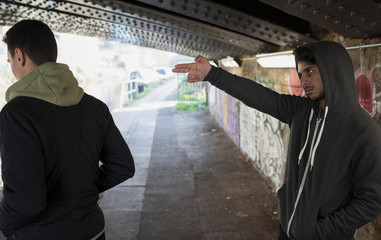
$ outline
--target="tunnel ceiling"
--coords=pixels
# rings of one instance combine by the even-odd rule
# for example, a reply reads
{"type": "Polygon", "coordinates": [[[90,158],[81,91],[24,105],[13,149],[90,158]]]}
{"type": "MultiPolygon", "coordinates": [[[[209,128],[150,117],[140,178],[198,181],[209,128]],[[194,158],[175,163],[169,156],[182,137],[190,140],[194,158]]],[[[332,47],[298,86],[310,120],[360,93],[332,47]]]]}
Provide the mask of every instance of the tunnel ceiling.
{"type": "Polygon", "coordinates": [[[193,56],[202,55],[210,59],[219,59],[229,56],[234,57],[292,49],[298,45],[318,40],[317,32],[328,31],[335,32],[345,37],[354,38],[372,38],[381,36],[381,0],[365,0],[357,1],[335,0],[272,0],[250,1],[228,0],[213,1],[191,0],[141,0],[127,1],[105,0],[77,0],[73,1],[51,0],[23,0],[5,1],[0,2],[1,25],[11,25],[23,19],[35,19],[44,21],[55,31],[96,37],[146,47],[179,53],[184,55],[193,56]]]}

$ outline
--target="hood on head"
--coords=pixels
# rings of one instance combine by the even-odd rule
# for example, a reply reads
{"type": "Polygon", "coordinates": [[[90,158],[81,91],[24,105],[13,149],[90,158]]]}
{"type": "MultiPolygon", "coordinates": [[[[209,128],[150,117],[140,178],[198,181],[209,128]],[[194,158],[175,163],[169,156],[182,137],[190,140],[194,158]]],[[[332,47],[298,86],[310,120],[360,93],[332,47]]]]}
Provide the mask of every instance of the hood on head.
{"type": "Polygon", "coordinates": [[[354,107],[359,105],[358,96],[358,92],[355,85],[355,78],[352,61],[346,49],[341,45],[335,42],[329,41],[322,41],[303,45],[303,46],[308,48],[312,51],[324,85],[325,101],[325,105],[329,107],[331,114],[334,113],[344,112],[348,111],[354,107]]]}

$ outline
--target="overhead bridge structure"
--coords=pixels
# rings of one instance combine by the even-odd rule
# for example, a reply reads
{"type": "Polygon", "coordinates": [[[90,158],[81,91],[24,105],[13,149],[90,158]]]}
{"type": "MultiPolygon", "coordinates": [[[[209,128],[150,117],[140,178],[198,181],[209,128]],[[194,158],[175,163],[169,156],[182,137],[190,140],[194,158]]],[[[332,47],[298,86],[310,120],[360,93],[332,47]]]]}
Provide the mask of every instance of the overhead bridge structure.
{"type": "Polygon", "coordinates": [[[381,36],[381,0],[348,1],[340,0],[291,0],[279,1],[275,0],[245,1],[215,0],[211,1],[201,0],[132,0],[126,1],[106,0],[3,0],[0,3],[0,25],[12,25],[21,19],[36,19],[44,21],[55,31],[95,37],[146,47],[154,48],[190,56],[202,55],[210,59],[219,59],[230,56],[235,58],[244,55],[275,52],[294,48],[298,45],[318,40],[328,32],[334,32],[348,38],[364,39],[377,37],[381,36]]]}

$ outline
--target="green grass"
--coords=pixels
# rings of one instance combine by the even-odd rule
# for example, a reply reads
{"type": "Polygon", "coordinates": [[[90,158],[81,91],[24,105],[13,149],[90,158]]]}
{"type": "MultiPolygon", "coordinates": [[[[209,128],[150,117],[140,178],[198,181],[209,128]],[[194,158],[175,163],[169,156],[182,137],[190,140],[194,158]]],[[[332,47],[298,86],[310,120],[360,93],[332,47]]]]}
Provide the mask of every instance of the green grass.
{"type": "Polygon", "coordinates": [[[179,111],[187,113],[190,112],[194,112],[203,109],[209,109],[206,105],[206,92],[203,83],[189,83],[185,80],[178,83],[178,101],[181,101],[174,107],[179,111]]]}
{"type": "Polygon", "coordinates": [[[205,102],[195,102],[193,103],[180,103],[176,104],[175,108],[179,111],[186,113],[193,112],[203,109],[206,110],[209,108],[205,105],[205,102]]]}
{"type": "MultiPolygon", "coordinates": [[[[207,110],[208,108],[205,102],[206,100],[205,90],[200,88],[196,88],[188,87],[192,84],[186,83],[180,83],[179,89],[178,100],[183,102],[178,103],[175,107],[178,111],[185,112],[185,113],[194,112],[200,110],[207,110]]],[[[132,100],[127,104],[127,107],[131,106],[134,102],[142,98],[148,94],[155,88],[164,83],[166,80],[160,80],[160,81],[153,83],[145,85],[144,91],[140,93],[132,100]]]]}

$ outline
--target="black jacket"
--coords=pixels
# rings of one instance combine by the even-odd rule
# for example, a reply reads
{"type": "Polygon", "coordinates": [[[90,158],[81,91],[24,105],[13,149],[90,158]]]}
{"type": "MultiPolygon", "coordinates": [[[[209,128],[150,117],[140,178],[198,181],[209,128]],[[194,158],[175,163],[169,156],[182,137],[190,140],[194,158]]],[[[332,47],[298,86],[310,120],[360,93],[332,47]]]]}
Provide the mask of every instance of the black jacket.
{"type": "MultiPolygon", "coordinates": [[[[11,97],[2,110],[0,116],[0,146],[4,187],[3,200],[0,207],[0,229],[9,239],[91,239],[104,229],[104,219],[102,211],[97,204],[99,193],[107,190],[133,176],[135,171],[133,159],[128,146],[115,125],[107,106],[99,100],[78,90],[78,86],[65,93],[64,88],[71,84],[64,84],[60,86],[52,99],[65,99],[59,94],[73,94],[68,100],[53,102],[47,97],[42,97],[49,91],[40,86],[36,87],[39,98],[30,96],[32,86],[25,84],[29,87],[12,86],[8,91],[19,92],[11,97]],[[70,103],[71,99],[77,99],[78,103],[70,103]]],[[[28,81],[34,86],[37,82],[49,83],[47,79],[40,81],[44,74],[37,73],[51,71],[61,76],[60,70],[54,69],[57,64],[49,64],[53,66],[43,66],[16,83],[21,85],[28,81]]],[[[62,82],[57,76],[50,86],[67,81],[67,75],[66,80],[62,82]]],[[[64,71],[69,71],[67,67],[63,66],[64,71]]],[[[70,82],[77,82],[73,77],[70,82]]],[[[62,65],[57,68],[62,70],[62,65]]]]}
{"type": "Polygon", "coordinates": [[[359,104],[351,59],[345,49],[339,44],[327,41],[308,45],[313,51],[323,82],[325,94],[325,105],[324,116],[321,122],[317,124],[318,103],[305,98],[277,93],[254,82],[231,74],[219,68],[212,68],[205,80],[239,99],[247,105],[270,115],[289,125],[290,129],[290,135],[284,183],[277,193],[279,200],[280,221],[283,228],[288,234],[291,239],[302,240],[347,240],[352,238],[356,229],[377,217],[381,212],[381,128],[359,104]]]}

